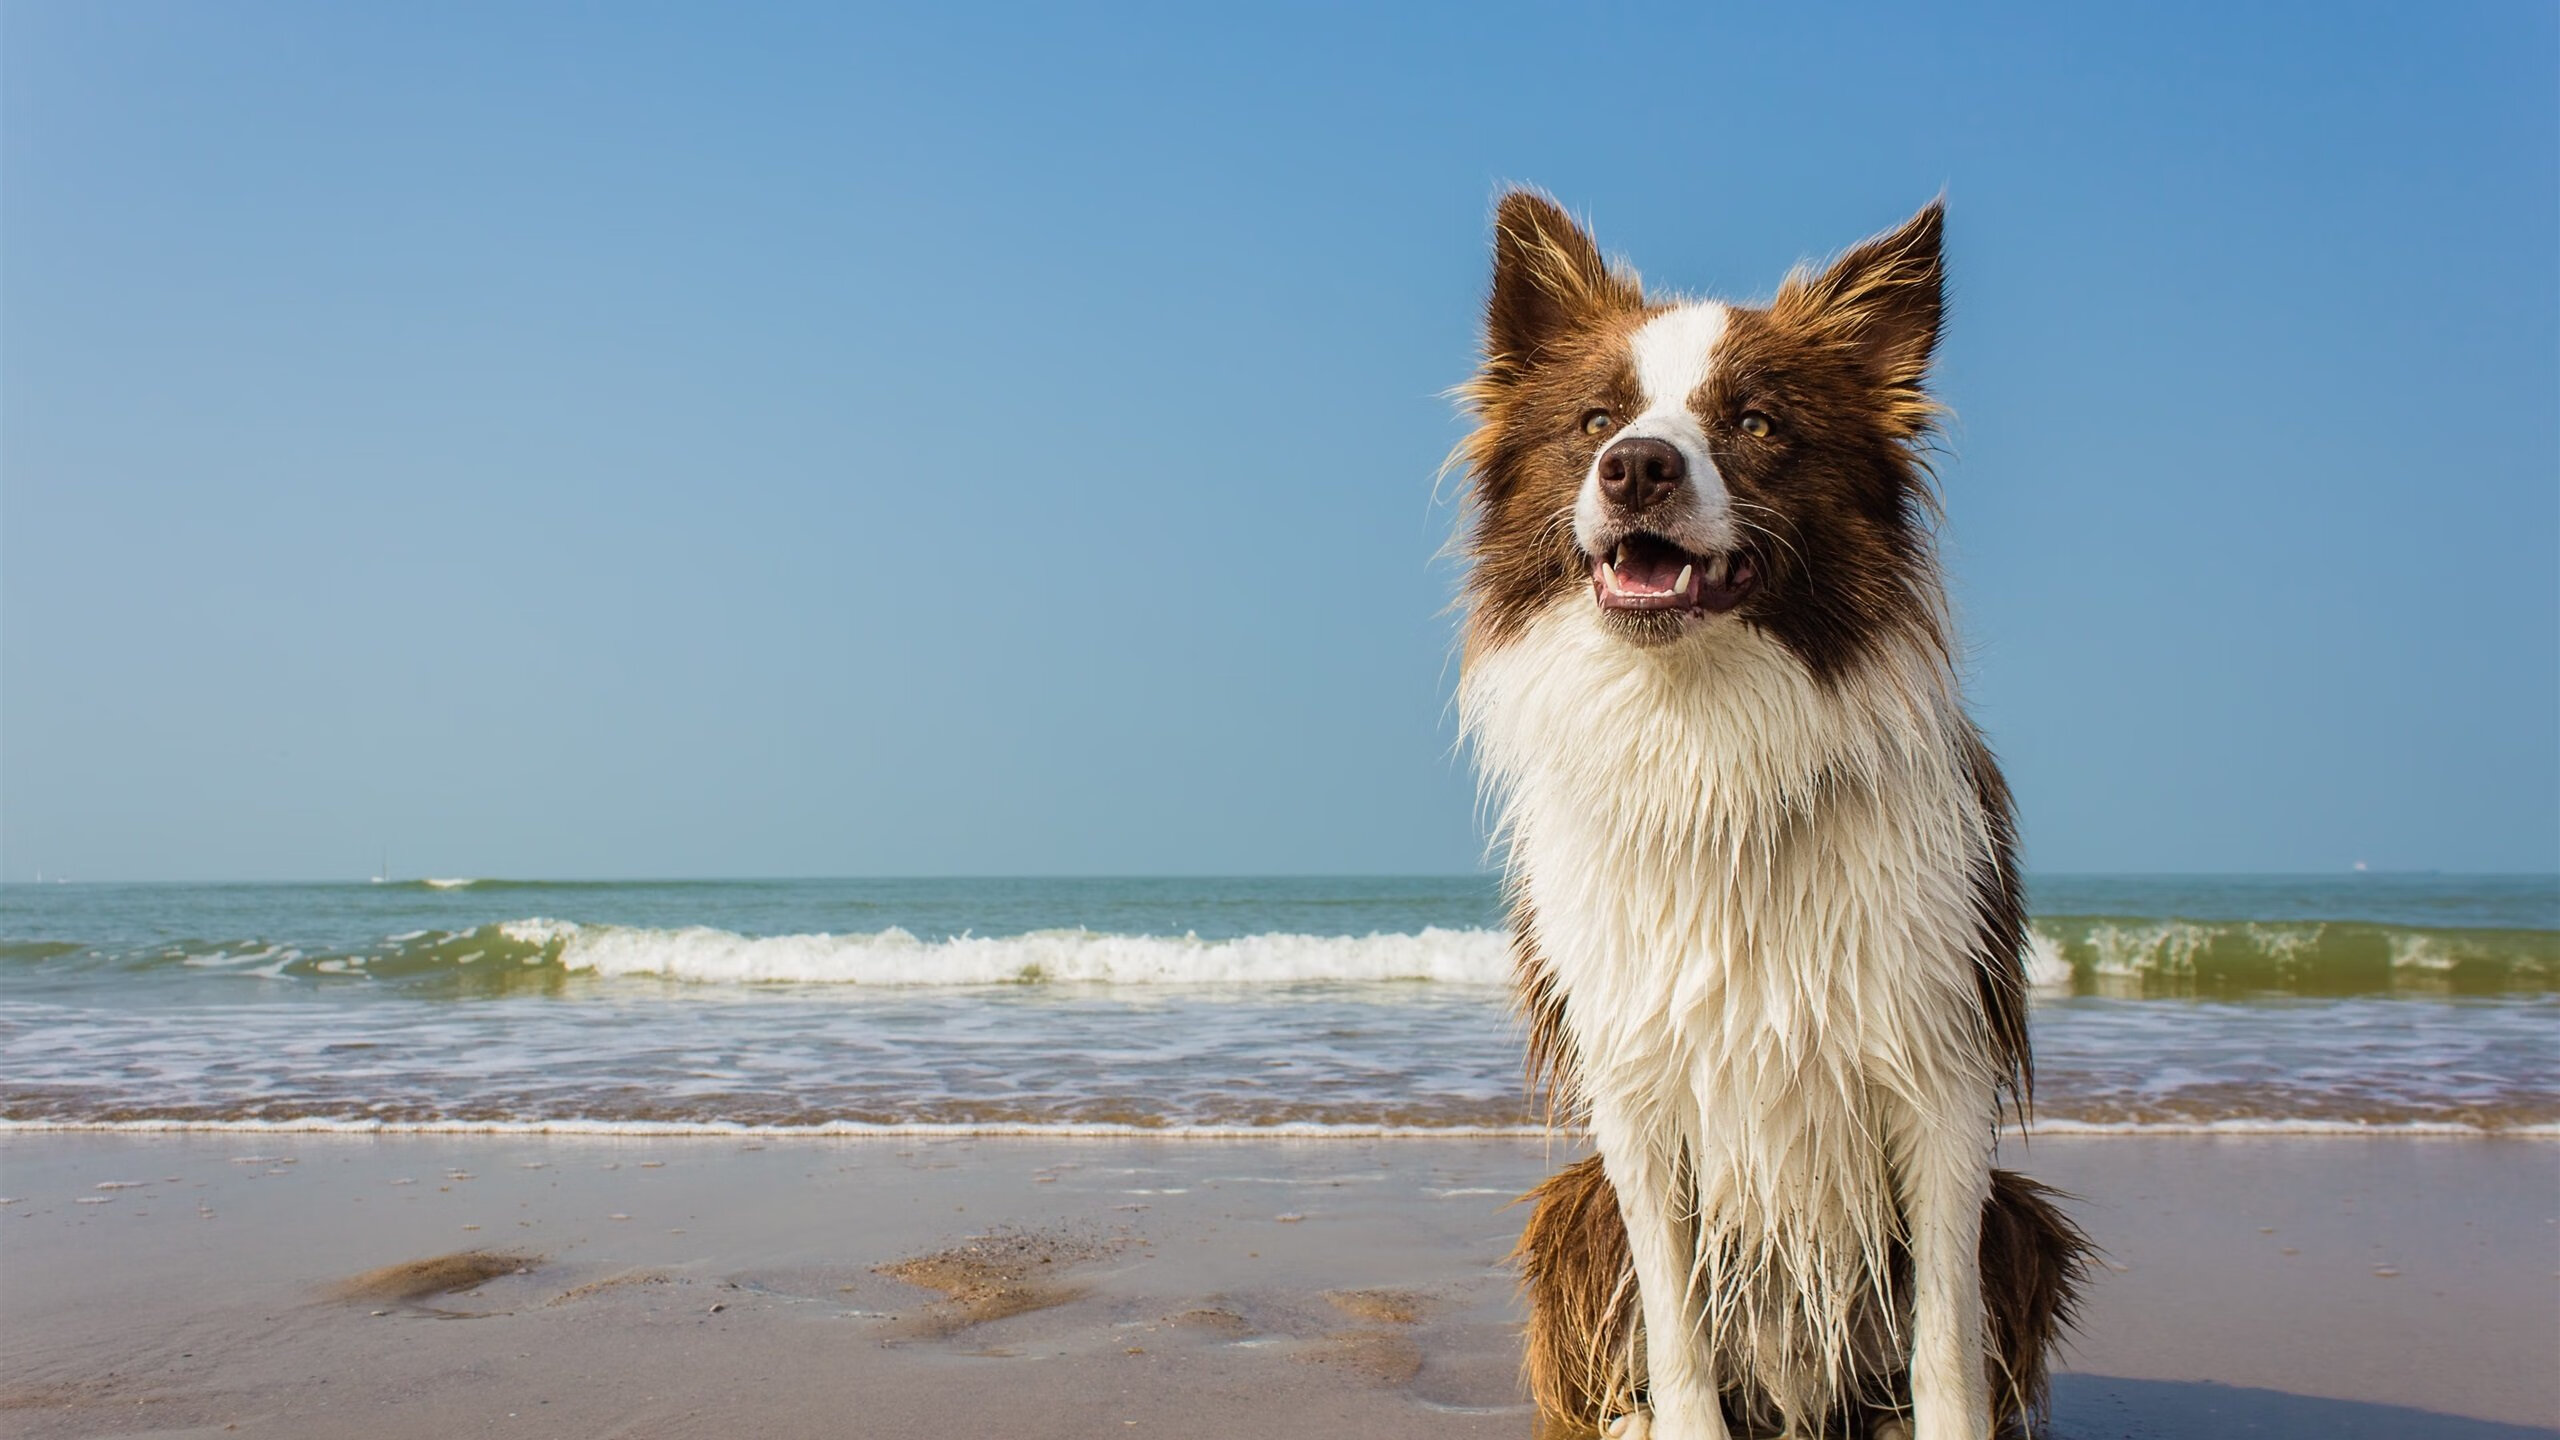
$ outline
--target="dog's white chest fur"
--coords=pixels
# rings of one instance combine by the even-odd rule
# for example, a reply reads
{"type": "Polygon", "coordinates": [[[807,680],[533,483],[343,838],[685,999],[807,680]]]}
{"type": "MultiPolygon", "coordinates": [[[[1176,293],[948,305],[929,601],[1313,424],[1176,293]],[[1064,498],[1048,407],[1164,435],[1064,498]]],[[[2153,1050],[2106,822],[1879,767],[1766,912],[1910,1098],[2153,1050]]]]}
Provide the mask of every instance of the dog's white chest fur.
{"type": "Polygon", "coordinates": [[[1745,1353],[1771,1390],[1828,1391],[1848,1351],[1886,1338],[1850,1333],[1893,1313],[1881,1294],[1898,1231],[1882,1106],[1889,1096],[1930,1108],[1992,1093],[1997,1080],[1982,1033],[1970,950],[1978,927],[1972,879],[1993,841],[1957,738],[1964,723],[1937,656],[1895,652],[1828,688],[1772,638],[1735,623],[1650,649],[1608,635],[1587,604],[1565,599],[1509,643],[1473,658],[1464,688],[1465,719],[1497,796],[1511,871],[1535,918],[1536,941],[1562,996],[1581,1094],[1686,1181],[1701,1290],[1726,1310],[1705,1316],[1713,1347],[1745,1353]]]}

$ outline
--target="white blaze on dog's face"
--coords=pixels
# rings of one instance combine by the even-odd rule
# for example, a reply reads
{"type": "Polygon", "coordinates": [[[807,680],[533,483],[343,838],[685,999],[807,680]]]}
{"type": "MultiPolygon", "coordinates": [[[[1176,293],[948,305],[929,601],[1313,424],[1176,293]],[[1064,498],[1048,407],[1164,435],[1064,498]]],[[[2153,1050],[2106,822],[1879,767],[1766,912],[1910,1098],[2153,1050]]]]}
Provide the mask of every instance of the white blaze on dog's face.
{"type": "Polygon", "coordinates": [[[1695,406],[1703,402],[1729,312],[1716,302],[1691,302],[1655,313],[1628,337],[1627,346],[1639,411],[1629,418],[1596,413],[1585,421],[1603,442],[1587,471],[1574,510],[1574,536],[1584,554],[1595,557],[1595,599],[1606,609],[1704,614],[1729,612],[1749,589],[1750,568],[1735,518],[1733,499],[1716,467],[1713,447],[1695,406]],[[1731,576],[1736,560],[1743,566],[1738,584],[1731,576]]]}
{"type": "Polygon", "coordinates": [[[1656,646],[1736,623],[1766,631],[1820,676],[1838,675],[1888,634],[1936,624],[1927,485],[1915,452],[1937,412],[1923,388],[1940,312],[1939,208],[1853,250],[1820,274],[1798,272],[1766,306],[1648,299],[1635,275],[1609,264],[1581,228],[1543,197],[1515,191],[1499,211],[1484,366],[1465,393],[1480,422],[1461,452],[1472,473],[1468,587],[1471,649],[1504,642],[1536,615],[1576,601],[1597,608],[1601,625],[1629,643],[1656,646]]]}

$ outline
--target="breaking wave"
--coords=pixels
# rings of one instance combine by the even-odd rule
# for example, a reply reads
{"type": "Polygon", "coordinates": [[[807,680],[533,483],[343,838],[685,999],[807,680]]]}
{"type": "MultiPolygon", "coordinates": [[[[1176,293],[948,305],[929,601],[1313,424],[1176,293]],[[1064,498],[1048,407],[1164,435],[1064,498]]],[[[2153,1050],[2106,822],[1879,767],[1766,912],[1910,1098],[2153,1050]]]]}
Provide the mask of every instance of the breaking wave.
{"type": "Polygon", "coordinates": [[[785,982],[878,985],[977,985],[1019,983],[1154,985],[1433,982],[1495,986],[1507,980],[1508,945],[1500,932],[1426,929],[1418,933],[1348,937],[1264,934],[1217,941],[1055,930],[998,938],[961,937],[927,942],[897,928],[866,935],[800,935],[754,938],[708,929],[667,931],[525,922],[500,927],[518,937],[557,947],[558,963],[573,971],[703,982],[785,982]]]}
{"type": "Polygon", "coordinates": [[[1488,986],[1506,983],[1510,964],[1507,940],[1499,931],[1424,929],[1417,933],[1346,936],[1259,934],[1216,940],[1057,929],[1008,936],[923,939],[896,927],[873,933],[751,936],[709,927],[659,928],[590,924],[536,917],[452,932],[428,930],[392,936],[365,950],[328,954],[260,942],[176,943],[120,957],[44,941],[0,945],[0,960],[177,967],[263,978],[461,979],[527,970],[713,984],[817,984],[880,987],[1027,985],[1213,986],[1417,982],[1488,986]]]}
{"type": "MultiPolygon", "coordinates": [[[[464,930],[412,930],[351,949],[263,941],[175,941],[115,952],[52,939],[0,942],[0,963],[42,971],[123,968],[271,979],[444,983],[467,990],[536,988],[579,976],[639,978],[704,985],[806,984],[881,987],[1028,985],[1264,987],[1278,985],[1416,983],[1496,987],[1509,981],[1511,961],[1506,935],[1494,929],[1446,928],[1352,936],[1271,932],[1216,939],[1052,928],[1011,935],[922,938],[904,929],[755,936],[707,926],[661,928],[526,917],[464,930]]],[[[2028,976],[2040,992],[2144,998],[2170,996],[2545,993],[2560,991],[2560,932],[2413,927],[2351,922],[2210,922],[2064,915],[2036,920],[2028,976]]]]}
{"type": "Polygon", "coordinates": [[[2094,916],[2040,918],[2036,923],[2038,951],[2070,969],[2073,987],[2081,993],[2166,994],[2274,993],[2332,995],[2436,991],[2469,993],[2560,990],[2560,932],[2529,930],[2411,927],[2359,922],[2200,921],[2094,916]]]}

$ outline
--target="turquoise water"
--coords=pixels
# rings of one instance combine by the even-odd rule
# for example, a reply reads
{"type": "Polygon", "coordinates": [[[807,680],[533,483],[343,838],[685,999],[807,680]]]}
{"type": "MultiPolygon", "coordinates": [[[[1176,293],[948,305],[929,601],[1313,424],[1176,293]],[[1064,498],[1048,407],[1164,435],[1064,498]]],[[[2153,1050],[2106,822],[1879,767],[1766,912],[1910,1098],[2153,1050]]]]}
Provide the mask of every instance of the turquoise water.
{"type": "MultiPolygon", "coordinates": [[[[18,1124],[196,1124],[587,1128],[854,1127],[1461,1130],[1534,1128],[1543,1112],[1522,1086],[1496,887],[1488,877],[621,882],[417,881],[377,885],[49,885],[0,888],[0,1121],[18,1124]]],[[[2342,877],[2044,877],[2035,884],[2039,1124],[2052,1128],[2426,1128],[2485,1133],[2560,1126],[2560,883],[2554,877],[2352,876],[2342,877]]]]}

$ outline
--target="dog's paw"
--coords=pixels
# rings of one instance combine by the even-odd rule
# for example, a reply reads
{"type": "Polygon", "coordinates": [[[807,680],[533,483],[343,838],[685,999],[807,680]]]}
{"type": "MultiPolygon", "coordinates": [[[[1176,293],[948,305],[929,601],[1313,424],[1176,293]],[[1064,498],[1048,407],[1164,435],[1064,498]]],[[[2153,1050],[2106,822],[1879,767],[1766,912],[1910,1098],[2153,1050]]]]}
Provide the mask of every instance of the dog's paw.
{"type": "Polygon", "coordinates": [[[1652,1440],[1652,1427],[1650,1411],[1637,1410],[1606,1419],[1601,1425],[1601,1434],[1609,1440],[1652,1440]]]}

